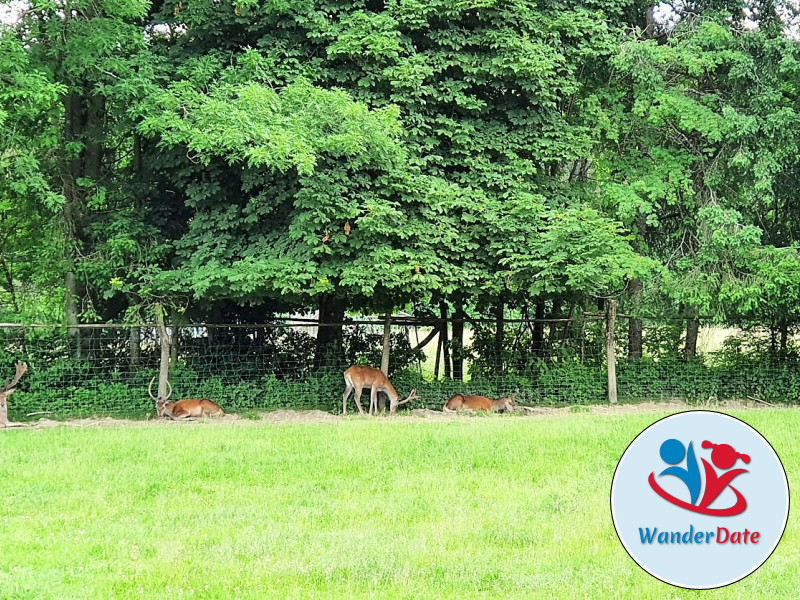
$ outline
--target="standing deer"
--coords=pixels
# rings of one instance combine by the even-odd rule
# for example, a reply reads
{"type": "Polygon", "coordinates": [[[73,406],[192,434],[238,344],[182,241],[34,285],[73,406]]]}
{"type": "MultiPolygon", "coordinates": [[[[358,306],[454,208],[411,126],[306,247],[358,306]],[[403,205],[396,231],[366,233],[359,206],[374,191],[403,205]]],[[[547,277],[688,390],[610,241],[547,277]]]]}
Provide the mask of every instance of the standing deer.
{"type": "Polygon", "coordinates": [[[378,414],[378,392],[384,392],[390,400],[390,413],[395,413],[398,406],[418,398],[415,388],[405,400],[399,401],[400,396],[382,371],[371,367],[355,365],[349,368],[344,373],[344,379],[346,383],[346,388],[343,395],[343,414],[346,414],[347,402],[350,393],[355,389],[355,402],[360,414],[364,414],[360,400],[362,389],[366,387],[371,388],[369,414],[378,414]]]}
{"type": "Polygon", "coordinates": [[[172,393],[172,388],[168,381],[167,384],[169,390],[165,399],[155,397],[152,393],[152,385],[155,379],[155,376],[151,381],[148,387],[148,393],[156,402],[157,413],[160,418],[166,416],[174,420],[193,418],[200,418],[204,416],[218,416],[222,417],[226,414],[219,405],[209,399],[188,399],[180,400],[174,403],[167,403],[172,393]]]}
{"type": "Polygon", "coordinates": [[[514,394],[494,401],[484,396],[476,395],[464,395],[458,394],[453,396],[447,401],[443,407],[443,412],[454,412],[458,410],[491,411],[492,412],[513,412],[515,405],[515,399],[514,394]]]}
{"type": "Polygon", "coordinates": [[[6,427],[10,425],[7,416],[7,396],[14,392],[19,381],[26,372],[28,367],[26,363],[20,362],[16,362],[16,372],[15,377],[0,390],[0,427],[6,427]]]}

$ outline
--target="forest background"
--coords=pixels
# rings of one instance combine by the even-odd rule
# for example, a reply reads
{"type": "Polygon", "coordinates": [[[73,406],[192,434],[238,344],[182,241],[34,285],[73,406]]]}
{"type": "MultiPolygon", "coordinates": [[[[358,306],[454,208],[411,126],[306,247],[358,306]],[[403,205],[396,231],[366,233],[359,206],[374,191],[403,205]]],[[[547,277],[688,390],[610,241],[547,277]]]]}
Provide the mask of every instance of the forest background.
{"type": "Polygon", "coordinates": [[[435,405],[459,389],[491,394],[516,392],[524,403],[601,401],[606,396],[605,318],[611,301],[618,305],[619,384],[621,397],[745,398],[794,403],[800,393],[795,336],[800,314],[800,205],[796,181],[800,165],[800,56],[792,4],[715,0],[654,6],[639,0],[564,2],[513,0],[219,1],[39,0],[22,5],[0,32],[0,320],[23,326],[0,328],[7,374],[19,358],[33,365],[15,404],[16,415],[43,408],[63,413],[146,410],[146,387],[160,356],[153,323],[162,313],[174,336],[170,377],[179,394],[212,396],[237,409],[306,405],[334,410],[341,398],[341,368],[355,362],[379,363],[381,336],[357,324],[364,316],[402,314],[411,320],[395,319],[390,371],[403,389],[428,384],[422,405],[435,405]],[[697,339],[703,323],[735,328],[719,353],[699,355],[697,339]],[[315,328],[281,326],[288,315],[313,315],[315,328]],[[421,352],[436,333],[436,366],[426,370],[421,352]]]}

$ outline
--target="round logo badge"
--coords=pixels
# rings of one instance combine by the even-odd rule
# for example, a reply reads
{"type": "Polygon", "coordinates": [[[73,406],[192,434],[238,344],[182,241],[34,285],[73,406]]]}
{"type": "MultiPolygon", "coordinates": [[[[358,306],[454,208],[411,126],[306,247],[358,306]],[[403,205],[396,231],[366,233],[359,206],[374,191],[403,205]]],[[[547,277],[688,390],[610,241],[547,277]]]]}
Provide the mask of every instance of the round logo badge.
{"type": "Polygon", "coordinates": [[[671,585],[692,589],[711,589],[731,584],[751,574],[767,560],[779,543],[787,522],[789,510],[789,489],[785,471],[775,451],[762,435],[744,422],[725,414],[707,411],[690,411],[669,416],[648,427],[631,442],[618,463],[611,486],[611,510],[614,527],[623,546],[636,563],[651,575],[671,585]]]}

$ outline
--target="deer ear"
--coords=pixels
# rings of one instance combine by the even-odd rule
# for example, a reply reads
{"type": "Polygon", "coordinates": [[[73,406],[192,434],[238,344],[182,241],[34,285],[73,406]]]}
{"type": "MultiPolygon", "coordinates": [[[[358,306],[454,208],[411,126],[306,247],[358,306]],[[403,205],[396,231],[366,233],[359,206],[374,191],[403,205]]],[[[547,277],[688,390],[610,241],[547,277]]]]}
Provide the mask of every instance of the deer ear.
{"type": "Polygon", "coordinates": [[[4,392],[5,396],[6,396],[10,395],[16,391],[16,388],[12,388],[4,392]]]}

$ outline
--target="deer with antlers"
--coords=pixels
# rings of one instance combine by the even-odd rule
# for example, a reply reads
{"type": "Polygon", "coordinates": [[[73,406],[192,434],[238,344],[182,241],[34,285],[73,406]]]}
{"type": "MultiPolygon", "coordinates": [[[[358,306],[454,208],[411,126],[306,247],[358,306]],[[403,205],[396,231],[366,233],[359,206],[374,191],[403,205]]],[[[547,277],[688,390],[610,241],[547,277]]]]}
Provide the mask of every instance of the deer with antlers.
{"type": "Polygon", "coordinates": [[[7,427],[13,425],[8,421],[7,414],[7,397],[15,391],[18,383],[21,378],[27,371],[28,367],[26,363],[22,362],[16,362],[16,373],[13,379],[4,386],[0,392],[0,427],[7,427]]]}
{"type": "Polygon", "coordinates": [[[344,373],[344,379],[346,383],[346,388],[343,395],[343,414],[346,414],[348,396],[355,390],[355,402],[360,414],[365,414],[360,401],[362,390],[366,387],[370,388],[370,400],[369,415],[378,414],[378,392],[386,393],[390,401],[390,413],[395,413],[398,407],[412,400],[417,399],[416,390],[412,390],[408,397],[400,402],[400,396],[382,371],[371,367],[357,365],[349,368],[344,373]]]}
{"type": "Polygon", "coordinates": [[[156,406],[158,417],[168,417],[174,420],[179,420],[193,418],[200,418],[205,416],[222,417],[225,413],[221,407],[216,403],[209,399],[188,399],[180,400],[174,403],[167,403],[172,393],[172,387],[167,380],[169,390],[166,398],[156,398],[152,392],[152,387],[155,377],[151,381],[148,387],[148,393],[151,398],[156,401],[156,406]]]}

